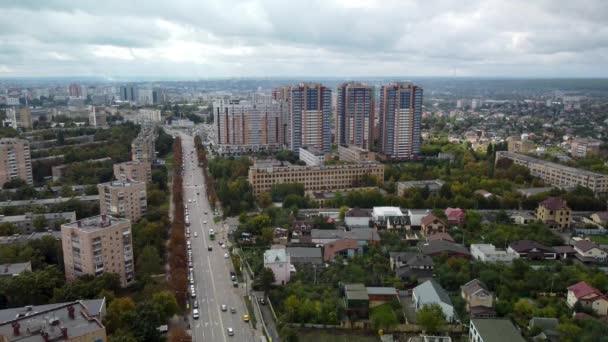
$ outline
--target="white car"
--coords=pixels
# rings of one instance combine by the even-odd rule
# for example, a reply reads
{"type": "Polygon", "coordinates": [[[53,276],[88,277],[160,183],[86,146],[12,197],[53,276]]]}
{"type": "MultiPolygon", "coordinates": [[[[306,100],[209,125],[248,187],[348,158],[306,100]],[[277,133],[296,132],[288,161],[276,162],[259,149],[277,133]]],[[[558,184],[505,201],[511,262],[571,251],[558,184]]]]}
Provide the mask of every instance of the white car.
{"type": "Polygon", "coordinates": [[[194,232],[194,237],[196,238],[198,236],[197,232],[194,232]]]}
{"type": "Polygon", "coordinates": [[[191,199],[188,199],[188,203],[191,203],[191,199]]]}
{"type": "Polygon", "coordinates": [[[225,259],[228,259],[229,257],[228,253],[225,253],[224,256],[225,259]]]}
{"type": "Polygon", "coordinates": [[[221,311],[225,311],[223,312],[227,311],[227,306],[224,304],[222,304],[221,307],[221,311]]]}
{"type": "Polygon", "coordinates": [[[224,249],[226,248],[226,245],[225,244],[221,244],[221,248],[224,249]]]}
{"type": "Polygon", "coordinates": [[[227,327],[227,332],[228,336],[234,336],[234,331],[230,326],[228,329],[227,327]]]}
{"type": "Polygon", "coordinates": [[[199,319],[199,310],[197,309],[193,309],[193,318],[195,319],[199,319]]]}
{"type": "Polygon", "coordinates": [[[206,219],[205,221],[203,221],[204,224],[208,224],[207,223],[206,219]]]}

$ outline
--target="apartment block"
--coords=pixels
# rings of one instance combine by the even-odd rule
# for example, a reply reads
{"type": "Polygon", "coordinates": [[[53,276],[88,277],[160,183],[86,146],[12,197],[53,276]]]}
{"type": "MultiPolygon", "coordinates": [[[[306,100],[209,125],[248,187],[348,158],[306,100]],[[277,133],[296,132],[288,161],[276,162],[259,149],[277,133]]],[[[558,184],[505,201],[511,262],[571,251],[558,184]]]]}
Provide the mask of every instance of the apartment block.
{"type": "Polygon", "coordinates": [[[376,157],[375,153],[368,150],[355,145],[339,145],[338,150],[338,155],[340,160],[350,162],[356,163],[361,162],[368,162],[375,161],[376,157]]]}
{"type": "Polygon", "coordinates": [[[337,121],[336,128],[337,142],[342,145],[353,145],[365,149],[370,149],[374,142],[374,115],[375,109],[374,98],[374,86],[351,82],[353,83],[343,83],[337,87],[337,95],[336,112],[337,121]]]}
{"type": "Polygon", "coordinates": [[[582,158],[599,154],[600,152],[601,141],[595,139],[585,138],[576,138],[572,140],[570,147],[570,152],[573,157],[578,158],[582,158]]]}
{"type": "MultiPolygon", "coordinates": [[[[155,109],[139,109],[138,114],[138,115],[143,122],[155,123],[159,123],[162,119],[161,114],[161,110],[155,109]]],[[[145,96],[148,97],[149,95],[149,99],[145,100],[151,104],[152,102],[152,94],[150,89],[150,94],[145,96]]]]}
{"type": "Polygon", "coordinates": [[[526,139],[522,139],[519,137],[514,136],[507,138],[507,147],[509,152],[520,153],[529,153],[535,150],[537,146],[534,142],[526,139]]]}
{"type": "Polygon", "coordinates": [[[22,179],[28,184],[33,184],[33,179],[29,141],[13,138],[2,138],[0,141],[0,186],[14,179],[22,179]]]}
{"type": "Polygon", "coordinates": [[[136,222],[145,214],[147,206],[146,189],[146,183],[132,180],[125,180],[98,184],[98,188],[100,205],[100,213],[128,219],[132,222],[136,222]]]}
{"type": "Polygon", "coordinates": [[[213,103],[215,138],[216,151],[221,154],[236,154],[263,151],[278,151],[282,144],[282,104],[273,101],[259,102],[252,102],[235,99],[221,99],[213,103]]]}
{"type": "Polygon", "coordinates": [[[31,109],[28,107],[24,107],[17,109],[8,107],[6,110],[6,116],[5,125],[12,128],[17,129],[21,128],[24,129],[28,129],[32,128],[32,120],[31,109]]]}
{"type": "Polygon", "coordinates": [[[113,165],[114,176],[117,180],[124,181],[129,179],[141,182],[145,182],[150,183],[152,179],[152,174],[151,165],[149,162],[127,161],[129,162],[118,163],[113,165]]]}
{"type": "Polygon", "coordinates": [[[131,223],[128,219],[118,218],[102,214],[62,225],[61,229],[62,235],[62,245],[66,278],[70,282],[81,276],[86,274],[98,276],[106,272],[119,274],[122,287],[132,283],[135,279],[132,240],[131,223]]]}
{"type": "Polygon", "coordinates": [[[107,126],[107,115],[105,111],[97,111],[95,107],[91,106],[89,113],[89,125],[96,127],[100,127],[107,126]]]}
{"type": "Polygon", "coordinates": [[[538,159],[515,153],[504,151],[496,151],[496,162],[504,158],[512,160],[515,164],[524,166],[529,169],[532,176],[539,177],[544,181],[554,186],[575,186],[579,185],[590,189],[597,194],[603,194],[608,192],[608,175],[598,173],[566,166],[559,164],[538,159]]]}
{"type": "Polygon", "coordinates": [[[376,177],[379,179],[384,179],[384,169],[383,165],[375,162],[367,163],[325,166],[296,166],[285,162],[281,163],[276,161],[256,161],[254,165],[249,168],[248,179],[256,196],[263,192],[270,192],[273,184],[290,183],[299,183],[303,184],[306,191],[335,190],[361,186],[361,181],[364,175],[368,175],[376,177]]]}
{"type": "Polygon", "coordinates": [[[299,148],[299,160],[304,161],[307,166],[323,166],[325,162],[325,153],[313,147],[304,146],[299,148]]]}
{"type": "Polygon", "coordinates": [[[386,159],[411,159],[417,156],[420,150],[420,129],[422,113],[422,107],[423,89],[420,87],[411,83],[402,83],[400,82],[383,85],[380,92],[379,127],[380,151],[386,159]]]}
{"type": "Polygon", "coordinates": [[[138,135],[133,141],[131,146],[132,148],[132,161],[151,163],[153,163],[156,157],[155,150],[155,136],[154,129],[151,127],[144,126],[141,131],[138,135]]]}

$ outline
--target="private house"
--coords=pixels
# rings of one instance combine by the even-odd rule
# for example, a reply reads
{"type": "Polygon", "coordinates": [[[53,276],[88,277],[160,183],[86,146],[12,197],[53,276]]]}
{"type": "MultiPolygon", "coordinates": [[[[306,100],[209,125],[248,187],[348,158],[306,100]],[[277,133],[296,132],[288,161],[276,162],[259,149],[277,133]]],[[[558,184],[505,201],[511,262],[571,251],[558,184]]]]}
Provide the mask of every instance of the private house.
{"type": "Polygon", "coordinates": [[[555,251],[557,259],[568,259],[572,258],[576,256],[576,252],[572,246],[554,246],[553,249],[555,251]]]}
{"type": "Polygon", "coordinates": [[[536,221],[536,216],[528,212],[524,211],[520,211],[511,215],[510,218],[513,223],[520,225],[527,225],[536,221]]]}
{"type": "Polygon", "coordinates": [[[371,210],[368,209],[352,208],[344,214],[344,220],[347,227],[352,228],[356,228],[363,227],[370,228],[370,221],[372,216],[371,214],[371,210]]]}
{"type": "Polygon", "coordinates": [[[26,262],[24,263],[1,264],[0,265],[0,277],[9,276],[9,277],[13,276],[17,276],[25,272],[30,272],[32,271],[31,264],[30,262],[26,262]]]}
{"type": "Polygon", "coordinates": [[[390,257],[391,269],[395,271],[397,277],[403,281],[407,282],[414,278],[419,282],[431,279],[433,275],[434,265],[433,259],[430,256],[415,252],[391,252],[390,257]]]}
{"type": "Polygon", "coordinates": [[[481,281],[476,278],[461,286],[461,297],[466,301],[466,309],[470,314],[471,318],[488,318],[495,317],[495,312],[493,308],[494,303],[494,299],[493,295],[481,281]]]}
{"type": "Polygon", "coordinates": [[[575,242],[573,246],[575,253],[576,251],[575,257],[584,262],[591,262],[589,263],[597,262],[601,262],[605,261],[608,256],[608,253],[602,249],[601,249],[599,245],[591,241],[587,240],[580,240],[575,242]]]}
{"type": "Polygon", "coordinates": [[[314,226],[313,222],[305,221],[294,221],[292,225],[292,242],[309,243],[312,241],[311,232],[314,226]]]}
{"type": "Polygon", "coordinates": [[[290,257],[292,265],[305,264],[314,264],[318,265],[323,263],[323,259],[322,252],[321,248],[315,247],[287,247],[286,250],[290,257]]]}
{"type": "Polygon", "coordinates": [[[421,227],[421,222],[423,218],[431,213],[430,210],[426,209],[418,209],[416,210],[408,210],[408,215],[410,222],[410,228],[415,230],[419,230],[421,227]]]}
{"type": "Polygon", "coordinates": [[[461,224],[465,222],[465,212],[463,209],[457,208],[449,208],[445,209],[445,214],[447,218],[447,223],[450,225],[456,225],[461,224]]]}
{"type": "Polygon", "coordinates": [[[508,250],[504,250],[496,249],[495,245],[489,244],[471,244],[470,249],[471,254],[476,260],[484,262],[495,263],[499,263],[510,264],[511,262],[519,257],[517,254],[512,251],[508,250]]]}
{"type": "Polygon", "coordinates": [[[372,308],[376,306],[391,302],[397,300],[399,303],[400,299],[397,290],[393,287],[367,287],[366,289],[368,294],[369,302],[369,307],[372,308]]]}
{"type": "Polygon", "coordinates": [[[373,207],[372,213],[371,215],[374,226],[379,229],[409,229],[409,221],[408,217],[401,212],[400,208],[396,207],[373,207]]]}
{"type": "Polygon", "coordinates": [[[289,232],[288,230],[284,228],[276,227],[273,231],[273,244],[287,245],[289,232]]]}
{"type": "Polygon", "coordinates": [[[275,276],[275,285],[283,285],[289,282],[291,274],[291,265],[290,256],[287,252],[285,248],[279,248],[275,249],[269,249],[264,252],[264,267],[272,270],[275,276]]]}
{"type": "Polygon", "coordinates": [[[434,280],[428,280],[423,283],[415,287],[412,291],[412,298],[416,312],[426,305],[436,304],[440,306],[445,316],[447,322],[453,322],[456,320],[454,308],[447,292],[434,280]]]}
{"type": "Polygon", "coordinates": [[[539,341],[560,342],[560,335],[557,329],[559,322],[558,318],[533,317],[529,322],[528,329],[540,328],[541,333],[533,337],[533,341],[539,341]]]}
{"type": "Polygon", "coordinates": [[[593,213],[590,217],[591,221],[600,226],[605,227],[607,226],[608,222],[608,211],[601,211],[603,212],[599,212],[593,213]]]}
{"type": "Polygon", "coordinates": [[[426,237],[427,241],[444,241],[455,242],[451,235],[449,233],[445,232],[439,232],[441,233],[437,233],[427,236],[426,237]]]}
{"type": "Polygon", "coordinates": [[[311,229],[311,239],[314,244],[324,244],[342,239],[356,240],[361,247],[373,244],[378,244],[381,240],[380,236],[375,228],[359,228],[348,231],[350,230],[340,229],[311,229]]]}
{"type": "Polygon", "coordinates": [[[525,340],[517,329],[509,319],[501,318],[490,319],[486,318],[481,318],[477,319],[471,319],[469,329],[469,342],[525,342],[525,340]]]}
{"type": "Polygon", "coordinates": [[[606,296],[598,290],[584,282],[580,282],[567,288],[568,291],[566,300],[568,307],[572,309],[578,303],[584,307],[590,308],[597,314],[601,316],[606,316],[608,313],[608,300],[606,296]]]}
{"type": "Polygon", "coordinates": [[[368,294],[367,289],[363,284],[346,284],[343,289],[344,293],[344,298],[345,314],[352,320],[360,319],[364,319],[368,318],[369,314],[370,299],[368,294]]]}
{"type": "Polygon", "coordinates": [[[536,218],[542,222],[550,228],[563,230],[569,228],[571,223],[571,210],[563,199],[555,197],[550,197],[539,203],[540,204],[536,210],[536,218]]]}
{"type": "Polygon", "coordinates": [[[521,258],[529,260],[553,260],[557,259],[557,255],[555,251],[552,247],[548,247],[541,244],[535,241],[529,240],[521,240],[510,243],[507,252],[515,253],[521,258]]]}
{"type": "Polygon", "coordinates": [[[356,255],[362,253],[362,248],[357,240],[347,239],[341,239],[323,244],[323,261],[330,261],[334,259],[338,256],[341,256],[345,258],[350,258],[356,255]]]}
{"type": "Polygon", "coordinates": [[[421,219],[421,233],[425,236],[429,236],[434,234],[446,232],[446,225],[444,221],[438,218],[434,214],[430,214],[421,219]]]}
{"type": "Polygon", "coordinates": [[[465,246],[455,243],[447,241],[441,240],[434,241],[429,241],[418,245],[418,249],[419,249],[421,253],[434,257],[435,256],[446,255],[449,257],[453,257],[470,258],[471,256],[470,252],[465,246]]]}

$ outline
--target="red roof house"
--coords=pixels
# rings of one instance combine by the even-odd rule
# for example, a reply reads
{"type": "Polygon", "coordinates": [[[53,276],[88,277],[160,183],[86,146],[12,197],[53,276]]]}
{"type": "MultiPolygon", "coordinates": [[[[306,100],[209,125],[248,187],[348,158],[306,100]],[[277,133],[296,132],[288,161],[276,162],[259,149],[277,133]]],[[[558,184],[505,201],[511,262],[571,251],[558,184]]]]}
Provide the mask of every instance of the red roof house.
{"type": "Polygon", "coordinates": [[[447,218],[448,224],[450,224],[455,225],[464,223],[465,219],[465,211],[459,208],[448,208],[445,210],[445,214],[447,218]]]}
{"type": "Polygon", "coordinates": [[[328,261],[333,260],[336,256],[341,255],[345,257],[351,257],[355,254],[359,252],[361,248],[357,240],[349,239],[341,239],[331,242],[327,243],[323,245],[323,260],[328,261]]]}
{"type": "Polygon", "coordinates": [[[584,282],[580,282],[567,288],[568,291],[567,296],[567,304],[571,309],[578,303],[585,307],[589,307],[596,313],[605,317],[608,313],[608,298],[601,292],[597,289],[584,282]]]}

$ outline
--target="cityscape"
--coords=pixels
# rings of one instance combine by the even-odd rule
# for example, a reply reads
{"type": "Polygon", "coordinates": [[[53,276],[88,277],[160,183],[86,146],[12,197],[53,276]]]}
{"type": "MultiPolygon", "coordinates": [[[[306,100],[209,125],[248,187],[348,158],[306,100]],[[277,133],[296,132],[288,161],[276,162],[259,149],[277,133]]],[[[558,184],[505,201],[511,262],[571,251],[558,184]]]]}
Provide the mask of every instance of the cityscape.
{"type": "Polygon", "coordinates": [[[158,342],[278,342],[429,342],[608,341],[608,39],[592,33],[606,30],[607,4],[475,1],[465,3],[349,1],[275,3],[263,0],[218,2],[177,0],[173,5],[159,0],[136,6],[113,1],[101,4],[64,2],[0,4],[5,29],[0,40],[0,341],[158,342]],[[79,30],[64,30],[67,21],[79,30]]]}

